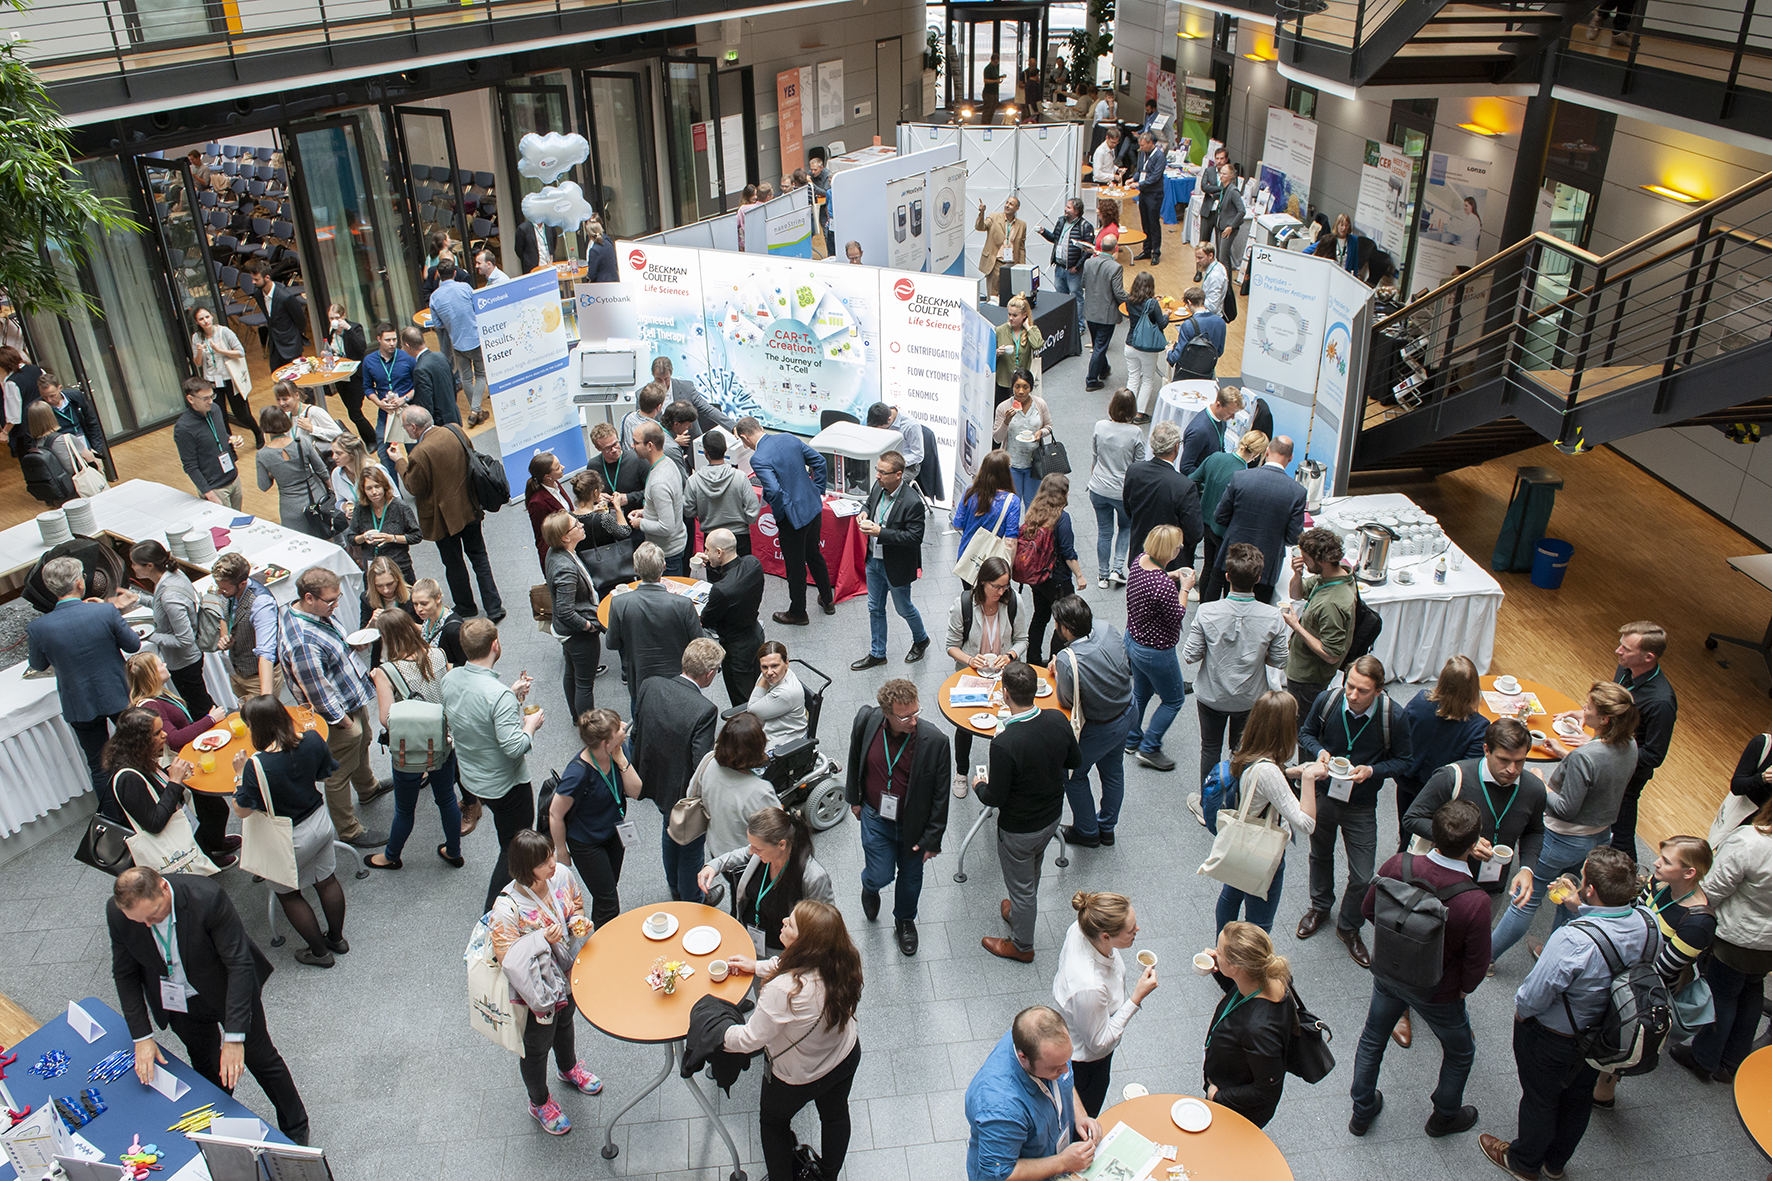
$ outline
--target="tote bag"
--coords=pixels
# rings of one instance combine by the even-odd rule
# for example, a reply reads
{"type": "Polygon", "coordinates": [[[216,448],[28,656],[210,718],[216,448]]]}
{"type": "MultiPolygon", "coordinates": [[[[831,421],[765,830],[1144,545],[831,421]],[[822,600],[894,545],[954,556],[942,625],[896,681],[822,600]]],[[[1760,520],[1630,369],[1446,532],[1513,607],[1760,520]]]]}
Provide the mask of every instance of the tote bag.
{"type": "Polygon", "coordinates": [[[242,844],[238,854],[238,864],[242,871],[293,890],[298,886],[299,874],[294,847],[292,820],[274,814],[270,788],[258,758],[255,754],[250,760],[256,774],[264,810],[252,809],[242,821],[242,844]]]}
{"type": "MultiPolygon", "coordinates": [[[[138,828],[125,839],[135,865],[152,868],[164,875],[170,873],[188,873],[209,876],[219,872],[218,868],[197,846],[193,828],[185,809],[181,807],[173,813],[159,833],[151,833],[138,828]]],[[[117,792],[117,778],[125,772],[120,769],[113,777],[113,793],[117,792]]]]}
{"type": "MultiPolygon", "coordinates": [[[[1738,828],[1757,811],[1758,807],[1750,798],[1738,795],[1732,791],[1724,796],[1710,829],[1708,839],[1714,851],[1728,835],[1738,828]]],[[[1772,734],[1763,734],[1757,773],[1763,773],[1768,765],[1772,763],[1772,734]]]]}
{"type": "Polygon", "coordinates": [[[94,465],[84,461],[77,454],[70,436],[63,434],[54,437],[51,441],[52,452],[58,442],[64,445],[65,455],[58,453],[57,458],[71,474],[75,491],[82,497],[91,497],[108,490],[109,486],[101,470],[94,465]]]}
{"type": "Polygon", "coordinates": [[[1250,813],[1255,796],[1253,773],[1259,765],[1259,761],[1244,771],[1240,785],[1241,805],[1237,811],[1220,811],[1218,818],[1218,830],[1210,855],[1197,872],[1209,876],[1245,893],[1265,898],[1286,851],[1287,835],[1272,816],[1272,810],[1264,806],[1260,820],[1251,820],[1250,813]]]}
{"type": "Polygon", "coordinates": [[[509,982],[494,955],[488,922],[484,915],[477,925],[464,952],[464,960],[467,968],[470,1027],[503,1049],[520,1055],[524,1053],[523,1036],[528,1009],[513,1004],[509,982]]]}
{"type": "Polygon", "coordinates": [[[962,581],[968,584],[976,582],[979,569],[988,558],[997,557],[1012,565],[1016,546],[1015,540],[1004,537],[1002,531],[1005,526],[1009,502],[1006,498],[998,508],[996,525],[989,531],[981,529],[975,531],[962,552],[955,570],[962,581]]]}
{"type": "Polygon", "coordinates": [[[668,834],[677,845],[686,845],[706,835],[710,822],[710,817],[702,795],[702,781],[707,768],[714,760],[714,753],[708,753],[696,770],[688,787],[685,797],[672,806],[668,821],[668,834]]]}

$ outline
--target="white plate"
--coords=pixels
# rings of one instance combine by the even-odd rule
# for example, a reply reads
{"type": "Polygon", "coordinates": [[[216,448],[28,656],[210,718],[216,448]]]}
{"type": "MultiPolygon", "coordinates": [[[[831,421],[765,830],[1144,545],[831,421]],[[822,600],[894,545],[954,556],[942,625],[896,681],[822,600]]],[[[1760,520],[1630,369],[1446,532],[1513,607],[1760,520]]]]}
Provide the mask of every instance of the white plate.
{"type": "Polygon", "coordinates": [[[971,725],[982,730],[994,730],[998,724],[998,719],[995,714],[987,712],[978,712],[971,715],[968,720],[971,725]]]}
{"type": "Polygon", "coordinates": [[[219,728],[204,732],[193,740],[193,745],[199,752],[208,753],[217,750],[226,745],[234,737],[230,729],[219,728]]]}
{"type": "Polygon", "coordinates": [[[1043,698],[1051,696],[1054,691],[1053,687],[1049,682],[1040,681],[1036,693],[1036,698],[1043,698]]]}
{"type": "Polygon", "coordinates": [[[655,941],[662,941],[670,938],[679,929],[680,923],[677,917],[666,912],[669,920],[667,929],[661,933],[655,934],[643,920],[641,925],[642,933],[649,939],[655,941]]]}
{"type": "Polygon", "coordinates": [[[1521,688],[1517,681],[1509,685],[1506,678],[1498,678],[1493,684],[1493,690],[1506,696],[1516,696],[1521,694],[1521,688]]]}
{"type": "Polygon", "coordinates": [[[1212,1115],[1210,1108],[1202,1101],[1196,1098],[1185,1097],[1176,1101],[1171,1108],[1171,1117],[1176,1126],[1185,1131],[1192,1132],[1203,1131],[1210,1126],[1212,1115]]]}
{"type": "Polygon", "coordinates": [[[720,932],[715,927],[703,925],[691,929],[683,936],[683,945],[685,952],[691,955],[709,955],[719,946],[721,939],[720,932]]]}
{"type": "Polygon", "coordinates": [[[154,633],[154,627],[152,623],[136,623],[129,625],[131,629],[140,639],[147,639],[154,633]]]}
{"type": "Polygon", "coordinates": [[[345,638],[345,642],[351,647],[367,647],[380,638],[379,630],[375,628],[363,628],[348,634],[345,638]]]}

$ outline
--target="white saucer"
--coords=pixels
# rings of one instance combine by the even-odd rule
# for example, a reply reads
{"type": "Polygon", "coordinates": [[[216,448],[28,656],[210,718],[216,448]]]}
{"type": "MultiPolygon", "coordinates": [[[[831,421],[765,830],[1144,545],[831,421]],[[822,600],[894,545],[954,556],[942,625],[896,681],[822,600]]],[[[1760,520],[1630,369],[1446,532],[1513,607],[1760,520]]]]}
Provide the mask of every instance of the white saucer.
{"type": "Polygon", "coordinates": [[[1171,1116],[1174,1123],[1182,1130],[1190,1132],[1198,1132],[1206,1130],[1212,1121],[1212,1111],[1201,1099],[1185,1097],[1176,1101],[1171,1107],[1171,1116]]]}
{"type": "Polygon", "coordinates": [[[995,714],[981,711],[970,716],[968,720],[971,725],[982,730],[994,730],[998,724],[998,719],[995,714]]]}
{"type": "Polygon", "coordinates": [[[678,917],[667,913],[669,920],[667,929],[661,933],[655,934],[643,920],[641,926],[642,933],[649,939],[655,941],[662,941],[670,938],[679,929],[680,923],[678,917]]]}
{"type": "Polygon", "coordinates": [[[1043,698],[1051,696],[1054,691],[1053,686],[1048,682],[1040,681],[1036,693],[1036,698],[1043,698]]]}
{"type": "Polygon", "coordinates": [[[1522,689],[1516,681],[1510,689],[1503,683],[1503,679],[1499,678],[1493,684],[1493,690],[1505,696],[1517,696],[1522,695],[1522,689]]]}
{"type": "Polygon", "coordinates": [[[685,952],[691,955],[710,955],[721,943],[721,935],[717,928],[704,925],[693,928],[683,936],[683,945],[685,952]]]}
{"type": "Polygon", "coordinates": [[[1572,719],[1564,719],[1554,723],[1553,728],[1559,736],[1567,738],[1581,737],[1584,732],[1581,723],[1572,719]]]}
{"type": "Polygon", "coordinates": [[[346,635],[345,642],[352,647],[366,647],[372,644],[380,638],[379,630],[375,628],[363,628],[346,635]]]}
{"type": "Polygon", "coordinates": [[[228,744],[235,737],[230,729],[220,728],[207,731],[195,738],[192,744],[200,753],[211,753],[228,744]]]}

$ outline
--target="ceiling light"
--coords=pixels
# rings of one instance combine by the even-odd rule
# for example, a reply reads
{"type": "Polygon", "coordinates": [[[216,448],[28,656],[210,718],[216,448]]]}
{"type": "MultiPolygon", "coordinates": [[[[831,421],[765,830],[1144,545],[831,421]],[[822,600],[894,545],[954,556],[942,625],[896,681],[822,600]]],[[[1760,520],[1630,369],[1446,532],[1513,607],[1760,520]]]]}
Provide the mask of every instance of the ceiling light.
{"type": "Polygon", "coordinates": [[[1473,122],[1460,123],[1458,127],[1473,133],[1489,137],[1503,135],[1504,131],[1487,128],[1473,122]]]}
{"type": "Polygon", "coordinates": [[[1643,190],[1663,198],[1686,204],[1700,203],[1702,198],[1659,184],[1646,184],[1639,187],[1643,190]]]}

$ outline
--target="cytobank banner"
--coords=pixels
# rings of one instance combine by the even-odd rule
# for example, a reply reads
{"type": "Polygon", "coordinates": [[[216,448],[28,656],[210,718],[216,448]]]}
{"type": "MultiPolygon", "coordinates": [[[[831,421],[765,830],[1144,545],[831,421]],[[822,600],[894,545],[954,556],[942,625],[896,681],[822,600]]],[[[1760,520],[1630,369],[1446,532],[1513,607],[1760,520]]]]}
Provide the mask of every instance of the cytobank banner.
{"type": "Polygon", "coordinates": [[[569,349],[561,303],[559,277],[552,269],[479,289],[474,294],[474,307],[503,462],[512,487],[519,489],[528,478],[529,460],[539,451],[552,452],[570,473],[586,466],[586,447],[568,380],[569,349]]]}

